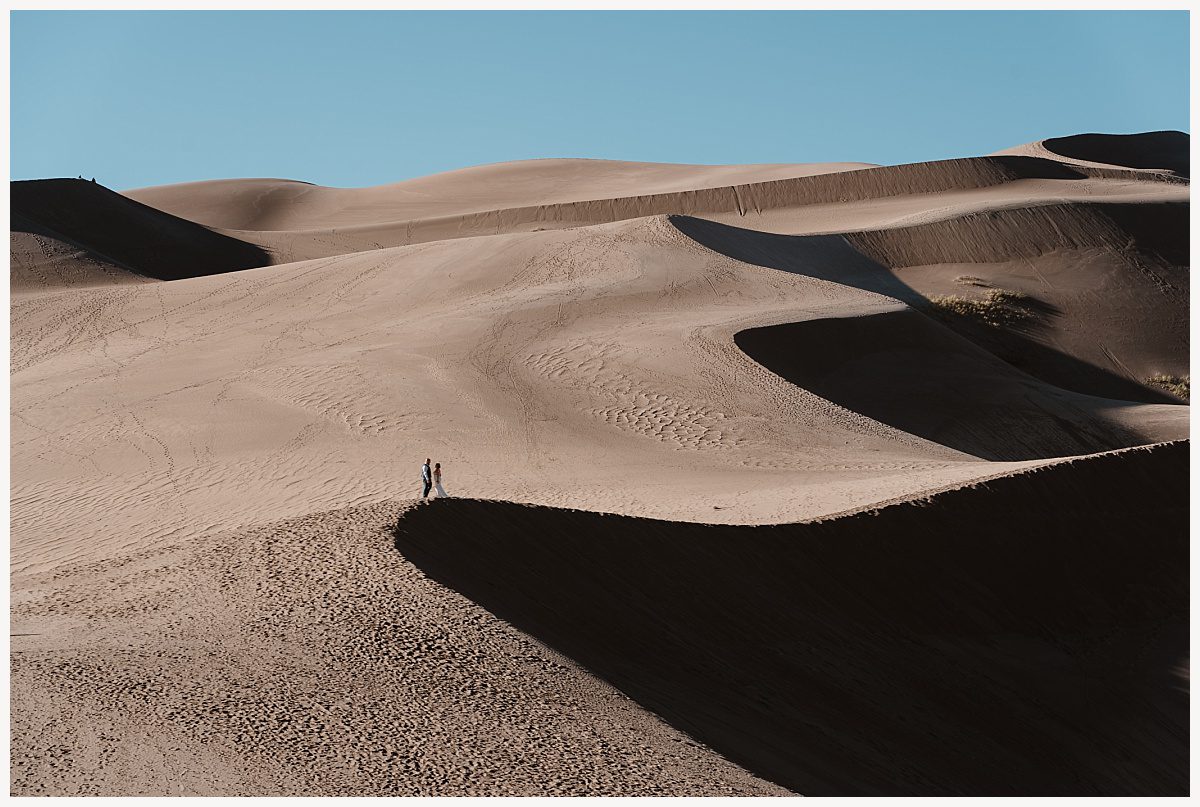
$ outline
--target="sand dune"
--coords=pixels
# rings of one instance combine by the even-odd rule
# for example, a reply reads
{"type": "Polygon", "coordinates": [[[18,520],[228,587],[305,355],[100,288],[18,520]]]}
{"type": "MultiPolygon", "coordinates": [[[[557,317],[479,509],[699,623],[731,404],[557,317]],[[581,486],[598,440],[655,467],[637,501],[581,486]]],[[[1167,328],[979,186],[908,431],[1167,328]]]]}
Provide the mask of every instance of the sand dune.
{"type": "Polygon", "coordinates": [[[992,464],[890,428],[788,383],[742,353],[732,341],[735,331],[822,315],[868,313],[903,305],[882,295],[741,263],[700,248],[662,217],[574,230],[448,241],[168,283],[13,303],[13,441],[21,467],[13,482],[14,569],[111,553],[161,539],[217,531],[354,503],[400,497],[412,490],[419,461],[433,453],[455,470],[453,484],[478,495],[672,518],[745,522],[796,520],[996,471],[992,464]],[[64,518],[101,524],[85,541],[61,541],[64,518]],[[71,500],[72,510],[47,513],[39,502],[71,500]],[[77,307],[87,304],[92,315],[81,322],[77,307]]]}
{"type": "Polygon", "coordinates": [[[1187,185],[1176,178],[1107,167],[1069,167],[1052,159],[1006,156],[874,168],[847,164],[821,167],[843,169],[814,175],[812,166],[751,166],[739,174],[734,167],[685,166],[663,178],[664,166],[596,161],[532,161],[483,167],[377,188],[333,189],[279,180],[234,180],[128,191],[127,196],[203,222],[236,239],[259,245],[281,263],[454,238],[569,228],[665,214],[695,215],[776,232],[822,232],[892,226],[914,216],[937,220],[1005,205],[1053,204],[1106,198],[1112,201],[1186,201],[1187,185]],[[651,172],[636,189],[630,177],[640,168],[651,172]]]}
{"type": "Polygon", "coordinates": [[[622,693],[460,596],[428,580],[395,551],[391,530],[408,504],[391,503],[338,511],[63,568],[28,580],[13,596],[11,792],[15,795],[419,796],[424,795],[782,795],[788,791],[750,774],[644,710],[622,693]]]}
{"type": "Polygon", "coordinates": [[[1186,785],[1186,701],[1179,667],[1186,652],[1186,446],[1175,444],[1091,457],[870,513],[806,525],[719,528],[473,500],[356,507],[61,568],[26,579],[13,599],[13,792],[17,794],[462,795],[638,794],[767,795],[785,792],[724,759],[805,793],[1179,793],[1186,785]]]}
{"type": "Polygon", "coordinates": [[[624,197],[629,195],[668,194],[876,167],[866,163],[707,166],[576,159],[542,159],[471,167],[377,187],[341,189],[277,179],[223,180],[153,187],[124,191],[128,198],[211,227],[241,230],[305,230],[377,224],[386,221],[465,215],[501,209],[624,197]]]}
{"type": "Polygon", "coordinates": [[[800,792],[815,795],[1179,795],[1187,792],[1187,697],[1179,668],[1187,666],[1187,445],[1173,444],[1061,463],[914,503],[815,524],[751,527],[687,525],[491,502],[451,501],[413,510],[401,517],[395,542],[405,557],[432,576],[610,680],[641,703],[752,771],[800,792]]]}
{"type": "Polygon", "coordinates": [[[130,200],[91,181],[63,179],[11,182],[12,230],[15,238],[10,286],[16,292],[72,286],[129,282],[128,273],[162,281],[210,275],[267,265],[269,258],[262,249],[130,200]],[[50,244],[39,257],[18,234],[50,244]],[[73,245],[79,256],[73,266],[63,266],[70,253],[63,245],[73,245]]]}
{"type": "Polygon", "coordinates": [[[931,298],[950,296],[979,300],[996,290],[1020,295],[1011,308],[1014,321],[998,329],[969,316],[942,316],[941,321],[1016,367],[1044,381],[1082,394],[1149,403],[1176,402],[1145,382],[1156,374],[1188,374],[1190,272],[1179,246],[1188,244],[1187,205],[1151,203],[1141,205],[1086,204],[1004,209],[921,225],[828,236],[788,237],[742,229],[690,217],[672,218],[682,231],[713,250],[742,261],[832,281],[884,294],[929,311],[931,298]]]}
{"type": "Polygon", "coordinates": [[[10,293],[16,295],[33,292],[37,293],[69,288],[83,288],[153,282],[153,279],[135,273],[118,263],[68,241],[44,228],[26,222],[24,231],[14,230],[10,232],[10,293]]]}
{"type": "Polygon", "coordinates": [[[1079,165],[1096,166],[1116,166],[1160,172],[1169,172],[1182,177],[1190,177],[1190,137],[1185,133],[1177,131],[1161,131],[1124,135],[1100,134],[1092,133],[1047,139],[1006,150],[1000,154],[1022,154],[1066,160],[1079,165]]]}
{"type": "MultiPolygon", "coordinates": [[[[1012,638],[1033,630],[1032,611],[987,622],[996,589],[964,583],[1011,532],[1020,567],[1000,564],[1077,641],[1095,626],[1053,595],[1043,572],[1076,557],[1080,603],[1116,592],[1119,567],[1141,582],[1179,537],[1179,447],[1062,459],[1188,437],[1188,406],[1148,378],[1188,373],[1187,173],[1057,156],[1047,151],[901,166],[686,166],[565,160],[499,164],[369,189],[332,189],[276,180],[230,180],[117,193],[75,180],[15,183],[11,283],[11,563],[14,606],[14,793],[462,794],[843,792],[1178,792],[1180,777],[1169,696],[1166,721],[1119,740],[1115,705],[1092,721],[1067,692],[1062,721],[1022,752],[1016,720],[1048,721],[1054,675],[1030,654],[1088,665],[1090,656],[1012,638]],[[740,684],[713,714],[658,696],[675,688],[683,698],[725,679],[711,645],[671,673],[652,657],[641,679],[625,657],[565,642],[529,603],[477,599],[531,631],[668,719],[669,728],[592,676],[420,575],[393,551],[386,530],[412,502],[425,456],[444,463],[450,493],[494,502],[447,502],[403,517],[412,557],[467,593],[489,552],[535,553],[514,532],[563,537],[547,555],[541,608],[598,620],[568,593],[586,543],[615,524],[657,564],[664,534],[709,546],[680,577],[699,592],[723,566],[730,591],[745,591],[756,574],[771,584],[730,614],[748,637],[804,634],[769,565],[809,582],[795,536],[813,537],[840,586],[827,602],[846,607],[845,648],[802,643],[811,673],[895,660],[902,678],[865,678],[880,703],[893,686],[920,738],[887,719],[874,745],[867,727],[880,714],[844,699],[824,703],[834,672],[814,673],[756,741],[740,684]],[[989,692],[992,734],[963,746],[964,708],[915,698],[932,652],[989,692]],[[917,630],[936,590],[978,621],[936,625],[942,645],[917,630]],[[504,534],[457,566],[430,543],[467,549],[479,518],[504,534]],[[840,517],[983,483],[987,486],[867,519],[840,517]],[[899,651],[864,609],[890,612],[913,655],[899,651]],[[1070,517],[1107,526],[1090,555],[1078,529],[1058,540],[1070,517]],[[1162,539],[1131,560],[1134,518],[1162,539]],[[963,545],[951,568],[929,558],[951,535],[963,545]],[[867,558],[860,543],[887,533],[897,549],[867,558]],[[963,757],[971,748],[1005,762],[991,775],[963,757]],[[1087,731],[1120,750],[1106,756],[1084,742],[1087,731]],[[730,554],[769,535],[770,552],[730,554]],[[804,714],[817,708],[825,750],[804,714]],[[875,565],[904,572],[884,586],[875,565]],[[992,644],[954,640],[960,628],[992,644]],[[1037,702],[1015,693],[1032,680],[1037,702]]],[[[624,621],[674,590],[662,567],[593,561],[628,607],[597,600],[624,621]]],[[[1096,645],[1096,663],[1129,673],[1104,693],[1161,692],[1155,670],[1119,667],[1116,646],[1096,645]]],[[[1145,615],[1167,633],[1178,624],[1170,585],[1145,615]]],[[[663,613],[692,636],[691,596],[663,613]]],[[[779,696],[780,667],[766,666],[763,704],[779,696]]],[[[1142,642],[1142,632],[1100,608],[1119,636],[1142,642]]]]}
{"type": "MultiPolygon", "coordinates": [[[[13,434],[20,470],[13,479],[13,561],[18,571],[69,558],[95,557],[172,536],[205,534],[354,502],[398,497],[413,489],[414,462],[436,451],[455,471],[455,482],[478,495],[676,519],[753,523],[797,520],[997,472],[985,459],[908,433],[790,383],[749,357],[734,343],[734,334],[752,328],[904,310],[902,301],[853,283],[850,260],[830,262],[840,281],[762,268],[702,248],[661,217],[574,230],[455,240],[161,284],[13,302],[13,434]],[[86,541],[61,541],[62,527],[81,516],[104,525],[86,541]],[[43,502],[74,501],[71,511],[44,512],[43,502]]],[[[1177,438],[1186,432],[1187,408],[1098,402],[1091,420],[1107,423],[1105,439],[1048,443],[1025,458],[1177,438]]]]}

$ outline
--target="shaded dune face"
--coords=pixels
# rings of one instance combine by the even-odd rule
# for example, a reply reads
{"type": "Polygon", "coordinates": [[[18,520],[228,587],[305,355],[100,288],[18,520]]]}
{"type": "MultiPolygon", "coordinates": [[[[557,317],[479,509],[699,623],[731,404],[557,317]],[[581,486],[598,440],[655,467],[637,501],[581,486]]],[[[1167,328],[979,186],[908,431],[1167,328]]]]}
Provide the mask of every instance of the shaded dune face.
{"type": "Polygon", "coordinates": [[[491,502],[453,500],[404,514],[396,529],[396,547],[408,560],[506,620],[575,658],[672,723],[765,778],[809,795],[1178,795],[1187,792],[1187,694],[1178,677],[1187,655],[1187,444],[1170,444],[1061,463],[911,503],[825,522],[767,527],[702,526],[491,502]]]}
{"type": "Polygon", "coordinates": [[[854,318],[827,318],[744,331],[735,336],[737,347],[778,375],[841,406],[932,441],[989,460],[1019,460],[1091,453],[1143,443],[1143,436],[1117,422],[1105,421],[1103,400],[1072,394],[1027,376],[912,309],[854,318]]]}
{"type": "MultiPolygon", "coordinates": [[[[60,179],[11,182],[11,230],[75,246],[92,262],[115,266],[142,277],[160,280],[174,280],[211,275],[268,265],[271,259],[263,249],[133,201],[102,186],[85,180],[60,179]]],[[[14,265],[14,282],[23,288],[43,285],[30,278],[37,273],[32,265],[14,265]]],[[[44,279],[44,286],[52,287],[56,284],[53,279],[44,279]]]]}
{"type": "Polygon", "coordinates": [[[1180,131],[1160,131],[1126,135],[1097,134],[1093,133],[1047,139],[1041,143],[1047,151],[1067,158],[1144,169],[1165,169],[1184,177],[1190,177],[1190,136],[1180,131]]]}

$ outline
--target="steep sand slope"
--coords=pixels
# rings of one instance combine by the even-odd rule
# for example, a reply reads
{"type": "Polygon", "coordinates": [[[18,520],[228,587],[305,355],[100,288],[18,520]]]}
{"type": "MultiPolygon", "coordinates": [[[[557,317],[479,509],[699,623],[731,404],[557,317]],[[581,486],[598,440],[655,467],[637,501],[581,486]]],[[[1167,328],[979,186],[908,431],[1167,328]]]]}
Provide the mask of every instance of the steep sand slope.
{"type": "Polygon", "coordinates": [[[786,792],[747,773],[645,711],[620,693],[467,600],[428,580],[395,552],[390,531],[407,504],[385,504],[330,513],[69,567],[30,579],[14,595],[12,615],[12,795],[416,796],[421,795],[774,795],[786,792]]]}
{"type": "Polygon", "coordinates": [[[61,179],[11,182],[11,228],[14,234],[14,248],[11,254],[10,288],[16,293],[73,286],[121,284],[133,282],[129,275],[165,280],[202,276],[267,265],[270,259],[262,249],[128,199],[97,184],[81,180],[61,179]],[[77,259],[65,248],[74,245],[77,259]]]}
{"type": "Polygon", "coordinates": [[[449,500],[405,513],[396,532],[397,548],[417,566],[514,625],[578,660],[666,719],[762,776],[809,795],[1184,795],[1188,789],[1187,661],[1188,633],[1187,445],[1172,444],[1061,463],[912,503],[822,523],[753,527],[691,525],[491,502],[449,500]]]}

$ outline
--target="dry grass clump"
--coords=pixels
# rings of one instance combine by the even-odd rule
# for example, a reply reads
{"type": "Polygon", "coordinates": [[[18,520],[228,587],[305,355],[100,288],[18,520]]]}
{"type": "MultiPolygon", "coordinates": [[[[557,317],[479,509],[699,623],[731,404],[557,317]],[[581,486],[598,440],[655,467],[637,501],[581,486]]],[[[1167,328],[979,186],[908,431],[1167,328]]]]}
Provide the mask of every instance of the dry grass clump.
{"type": "Polygon", "coordinates": [[[933,313],[949,318],[965,318],[979,321],[991,326],[1009,325],[1025,321],[1033,316],[1027,307],[1027,296],[1020,292],[994,288],[989,290],[980,298],[969,298],[957,295],[945,295],[929,298],[933,313]]]}
{"type": "Polygon", "coordinates": [[[1190,402],[1190,376],[1185,376],[1181,377],[1167,374],[1157,374],[1147,378],[1147,383],[1160,388],[1182,399],[1190,402]]]}

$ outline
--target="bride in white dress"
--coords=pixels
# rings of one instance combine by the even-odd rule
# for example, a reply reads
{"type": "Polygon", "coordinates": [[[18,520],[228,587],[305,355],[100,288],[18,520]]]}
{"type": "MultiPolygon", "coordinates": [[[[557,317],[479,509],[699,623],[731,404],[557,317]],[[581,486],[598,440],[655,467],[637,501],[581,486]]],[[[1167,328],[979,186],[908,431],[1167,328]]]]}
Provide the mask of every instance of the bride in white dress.
{"type": "Polygon", "coordinates": [[[440,463],[436,463],[433,472],[433,479],[437,498],[450,498],[442,486],[440,463]]]}

